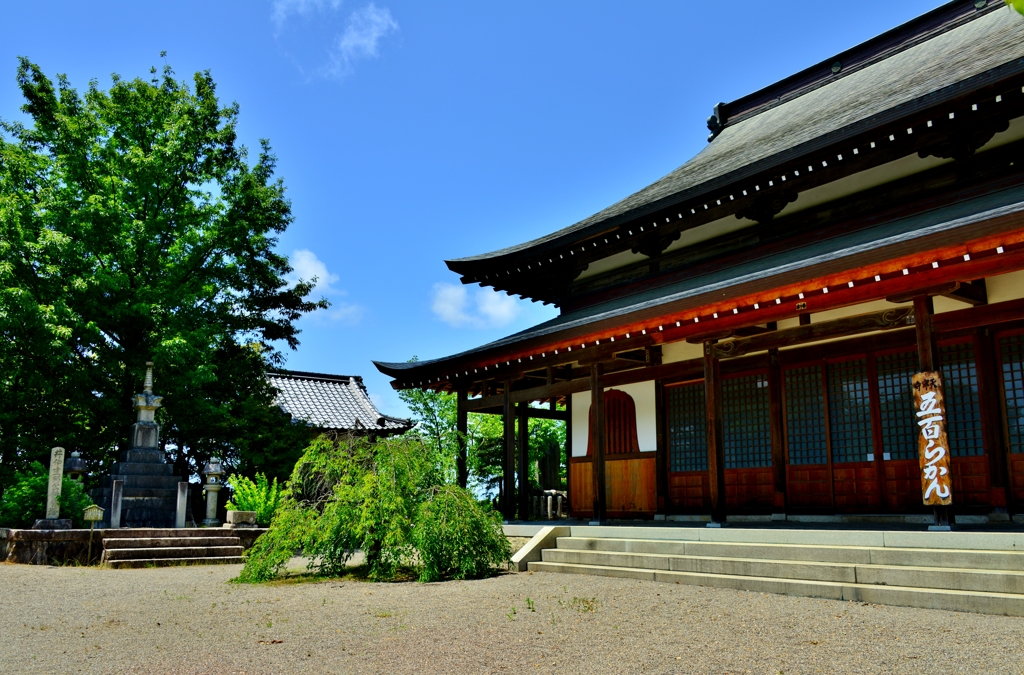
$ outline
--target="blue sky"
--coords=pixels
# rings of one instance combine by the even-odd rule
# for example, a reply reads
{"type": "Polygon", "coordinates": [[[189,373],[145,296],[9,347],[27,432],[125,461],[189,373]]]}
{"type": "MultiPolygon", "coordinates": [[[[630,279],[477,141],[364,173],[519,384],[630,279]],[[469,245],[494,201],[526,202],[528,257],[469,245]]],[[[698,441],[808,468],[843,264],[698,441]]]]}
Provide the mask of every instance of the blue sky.
{"type": "Polygon", "coordinates": [[[362,375],[379,407],[392,415],[406,412],[385,378],[370,361],[441,357],[488,342],[555,316],[556,309],[461,285],[442,260],[481,253],[537,237],[585,218],[676,168],[706,144],[705,121],[717,101],[730,101],[828,57],[941,4],[938,0],[862,0],[852,3],[783,0],[579,2],[416,2],[401,0],[286,0],[231,2],[6,2],[0,27],[0,118],[16,118],[22,102],[14,81],[17,55],[27,56],[51,75],[64,72],[81,91],[92,77],[108,87],[110,74],[145,77],[163,49],[180,79],[209,68],[223,100],[241,104],[240,136],[251,149],[264,137],[272,141],[296,220],[278,244],[304,276],[316,275],[332,309],[302,319],[299,351],[288,353],[289,369],[362,375]]]}

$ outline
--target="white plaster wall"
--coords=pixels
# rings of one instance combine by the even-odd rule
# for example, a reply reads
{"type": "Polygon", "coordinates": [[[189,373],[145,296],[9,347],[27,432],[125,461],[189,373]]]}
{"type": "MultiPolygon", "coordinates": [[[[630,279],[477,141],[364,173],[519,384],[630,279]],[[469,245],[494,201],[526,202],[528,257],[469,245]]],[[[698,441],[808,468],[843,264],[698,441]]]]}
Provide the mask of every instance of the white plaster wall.
{"type": "Polygon", "coordinates": [[[1024,270],[987,278],[986,283],[989,303],[1001,302],[1020,298],[1024,297],[1024,270]]]}
{"type": "Polygon", "coordinates": [[[691,344],[684,341],[668,343],[662,345],[662,362],[667,364],[677,362],[695,359],[703,358],[703,348],[701,344],[691,344]]]}
{"type": "MultiPolygon", "coordinates": [[[[656,436],[655,385],[654,381],[643,382],[613,387],[632,396],[636,409],[638,442],[641,452],[656,452],[656,436]]],[[[572,456],[581,457],[586,455],[589,433],[589,413],[592,395],[587,391],[572,394],[572,456]]]]}
{"type": "Polygon", "coordinates": [[[572,441],[572,457],[582,457],[586,455],[589,427],[588,418],[591,399],[590,391],[572,393],[572,417],[571,421],[572,441]]]}

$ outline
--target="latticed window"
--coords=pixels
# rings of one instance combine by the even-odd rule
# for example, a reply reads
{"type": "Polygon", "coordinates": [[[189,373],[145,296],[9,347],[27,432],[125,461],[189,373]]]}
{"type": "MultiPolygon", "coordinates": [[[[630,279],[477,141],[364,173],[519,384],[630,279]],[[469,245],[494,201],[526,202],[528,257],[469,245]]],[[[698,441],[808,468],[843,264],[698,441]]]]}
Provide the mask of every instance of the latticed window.
{"type": "MultiPolygon", "coordinates": [[[[619,390],[610,389],[604,392],[606,445],[606,455],[639,452],[635,404],[632,398],[626,393],[619,390]]],[[[591,406],[590,415],[590,431],[588,441],[587,456],[593,456],[596,448],[593,419],[594,410],[591,406]]]]}
{"type": "Polygon", "coordinates": [[[890,460],[904,460],[917,458],[917,424],[913,405],[912,375],[917,371],[919,365],[917,352],[913,350],[877,356],[877,369],[881,416],[881,426],[883,441],[883,452],[888,453],[890,460]]]}
{"type": "Polygon", "coordinates": [[[770,402],[767,375],[755,374],[726,379],[722,382],[725,468],[747,468],[771,466],[770,402]]]}
{"type": "Polygon", "coordinates": [[[940,347],[940,361],[946,402],[947,426],[951,456],[979,456],[984,454],[984,448],[977,374],[973,342],[965,342],[940,347]]]}
{"type": "Polygon", "coordinates": [[[703,382],[699,382],[665,389],[666,394],[670,465],[670,470],[674,472],[699,471],[707,471],[707,444],[705,387],[703,382]]]}
{"type": "Polygon", "coordinates": [[[820,365],[789,369],[785,373],[785,386],[787,442],[789,463],[794,465],[821,464],[827,463],[827,454],[824,395],[822,383],[822,369],[820,365]]]}
{"type": "Polygon", "coordinates": [[[829,418],[829,428],[833,463],[866,461],[873,452],[870,394],[866,358],[829,363],[827,367],[829,418]]]}
{"type": "Polygon", "coordinates": [[[1011,453],[1024,453],[1024,335],[1017,335],[1000,339],[1000,347],[1003,387],[1005,395],[1007,427],[1009,434],[1009,447],[1011,453]]]}

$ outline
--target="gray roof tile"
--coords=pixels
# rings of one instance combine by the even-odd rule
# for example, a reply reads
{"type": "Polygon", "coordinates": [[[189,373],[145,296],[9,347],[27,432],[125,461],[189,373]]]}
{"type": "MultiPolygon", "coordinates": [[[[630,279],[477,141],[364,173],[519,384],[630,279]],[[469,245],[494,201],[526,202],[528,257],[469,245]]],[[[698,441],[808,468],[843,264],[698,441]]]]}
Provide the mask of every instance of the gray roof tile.
{"type": "Polygon", "coordinates": [[[369,398],[361,377],[335,375],[294,371],[279,371],[268,374],[271,384],[278,390],[277,405],[294,418],[320,428],[339,431],[400,433],[415,426],[411,420],[392,417],[380,413],[369,398]]]}

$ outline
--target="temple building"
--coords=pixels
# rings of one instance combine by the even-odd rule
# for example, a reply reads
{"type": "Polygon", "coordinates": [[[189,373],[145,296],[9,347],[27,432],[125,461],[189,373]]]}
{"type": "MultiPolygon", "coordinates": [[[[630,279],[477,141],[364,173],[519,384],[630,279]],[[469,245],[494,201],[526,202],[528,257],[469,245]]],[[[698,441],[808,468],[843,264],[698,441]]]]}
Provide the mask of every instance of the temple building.
{"type": "MultiPolygon", "coordinates": [[[[466,412],[502,414],[505,422],[504,494],[515,494],[516,465],[525,466],[524,443],[516,450],[515,419],[532,415],[567,419],[569,488],[572,516],[589,519],[704,517],[721,524],[731,516],[771,518],[845,514],[933,514],[939,527],[958,515],[1003,522],[1024,511],[1024,17],[996,1],[957,0],[743,98],[714,106],[707,148],[668,175],[589,218],[533,241],[446,263],[462,280],[559,307],[557,319],[457,355],[410,363],[376,363],[397,387],[457,392],[463,426],[466,412]],[[930,419],[946,426],[931,437],[930,419]]],[[[507,520],[528,514],[524,470],[516,499],[502,504],[507,520]]]]}
{"type": "Polygon", "coordinates": [[[268,373],[268,379],[278,393],[275,403],[295,420],[309,425],[314,436],[327,431],[381,437],[404,433],[415,425],[411,420],[388,416],[380,413],[370,398],[361,377],[281,370],[268,373]]]}

